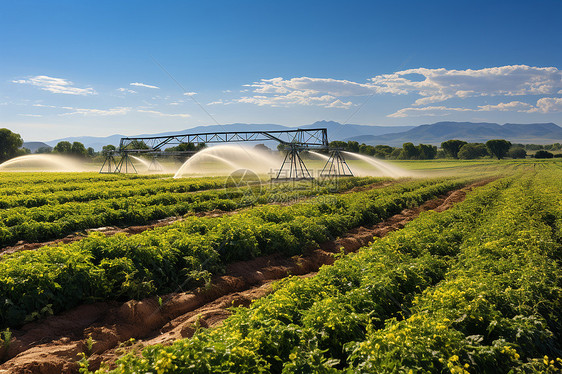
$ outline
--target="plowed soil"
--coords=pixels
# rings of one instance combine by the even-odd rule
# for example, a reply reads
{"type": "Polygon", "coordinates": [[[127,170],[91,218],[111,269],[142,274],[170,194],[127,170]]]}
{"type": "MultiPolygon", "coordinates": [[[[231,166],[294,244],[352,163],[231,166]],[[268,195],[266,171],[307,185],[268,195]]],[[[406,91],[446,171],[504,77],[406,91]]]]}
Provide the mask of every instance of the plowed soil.
{"type": "Polygon", "coordinates": [[[466,193],[476,187],[486,184],[492,180],[485,180],[471,185],[426,202],[419,207],[404,210],[400,213],[377,225],[353,229],[341,238],[321,244],[319,248],[308,251],[305,255],[289,258],[276,255],[267,256],[229,265],[225,275],[214,277],[209,285],[192,292],[172,293],[159,298],[150,298],[139,301],[132,300],[124,303],[112,302],[101,302],[83,305],[67,312],[25,325],[21,329],[13,331],[13,337],[8,349],[0,350],[0,358],[5,361],[0,367],[0,373],[77,373],[79,355],[83,352],[89,356],[90,369],[98,368],[102,361],[111,363],[131,344],[138,348],[159,343],[166,344],[180,338],[191,337],[197,327],[211,327],[220,324],[229,314],[228,308],[235,306],[246,306],[271,292],[271,282],[292,275],[307,277],[315,274],[322,265],[331,265],[334,261],[334,255],[343,247],[346,252],[353,252],[370,243],[374,237],[382,237],[391,232],[403,228],[405,224],[417,217],[421,212],[431,210],[441,212],[464,200],[466,193]],[[91,344],[86,343],[89,336],[91,344]]]}
{"type": "MultiPolygon", "coordinates": [[[[90,232],[99,232],[109,236],[121,233],[128,235],[138,234],[155,228],[165,226],[183,220],[182,216],[175,216],[157,220],[145,225],[128,226],[124,227],[109,226],[87,229],[83,232],[76,232],[63,238],[42,242],[35,242],[29,243],[24,241],[20,241],[14,245],[0,248],[0,257],[9,254],[25,250],[32,250],[47,246],[55,246],[61,244],[65,244],[80,240],[87,236],[90,232]]],[[[395,181],[385,181],[363,186],[357,186],[347,191],[341,192],[344,194],[373,189],[384,188],[397,182],[395,181]]],[[[228,214],[235,214],[240,211],[228,211],[214,210],[205,212],[193,213],[193,215],[200,217],[216,217],[228,214]]],[[[290,205],[310,199],[315,197],[305,197],[285,203],[279,203],[279,205],[290,205]]]]}

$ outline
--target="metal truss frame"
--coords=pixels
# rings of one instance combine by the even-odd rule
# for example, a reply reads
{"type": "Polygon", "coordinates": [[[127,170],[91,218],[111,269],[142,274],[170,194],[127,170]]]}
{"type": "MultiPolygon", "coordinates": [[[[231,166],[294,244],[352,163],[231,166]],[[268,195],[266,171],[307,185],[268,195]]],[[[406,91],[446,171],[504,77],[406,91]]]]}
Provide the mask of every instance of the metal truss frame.
{"type": "MultiPolygon", "coordinates": [[[[149,137],[125,137],[120,140],[119,148],[113,153],[108,154],[99,173],[127,173],[131,172],[138,173],[128,154],[147,154],[154,155],[150,166],[158,169],[156,157],[162,155],[182,155],[195,153],[190,151],[182,152],[163,152],[163,147],[169,145],[176,145],[185,143],[200,144],[225,143],[259,141],[276,141],[285,146],[286,153],[282,165],[277,174],[275,180],[301,180],[314,179],[300,156],[301,152],[309,149],[324,150],[330,150],[326,128],[317,128],[313,129],[280,130],[268,131],[231,131],[149,137]],[[139,144],[144,144],[143,148],[131,148],[139,144]],[[121,158],[117,163],[114,156],[119,154],[121,158]]],[[[340,150],[332,150],[330,157],[319,176],[353,176],[353,175],[340,150]]]]}
{"type": "Polygon", "coordinates": [[[141,153],[159,151],[165,146],[186,143],[203,144],[257,141],[267,141],[272,140],[286,145],[290,144],[299,146],[304,148],[315,147],[328,147],[327,128],[318,128],[316,129],[278,130],[274,131],[244,131],[222,132],[216,132],[193,134],[187,134],[151,137],[129,137],[121,138],[118,152],[137,152],[141,153]],[[136,143],[142,143],[148,147],[147,149],[138,149],[130,148],[131,145],[136,143]]]}
{"type": "Polygon", "coordinates": [[[330,156],[320,174],[321,177],[329,176],[332,177],[345,177],[354,176],[349,166],[345,160],[342,154],[340,149],[332,149],[330,156]]]}
{"type": "Polygon", "coordinates": [[[294,146],[290,146],[286,154],[282,165],[277,174],[275,180],[279,181],[286,180],[309,180],[313,178],[302,159],[300,156],[300,152],[304,149],[299,149],[299,147],[294,146]]]}

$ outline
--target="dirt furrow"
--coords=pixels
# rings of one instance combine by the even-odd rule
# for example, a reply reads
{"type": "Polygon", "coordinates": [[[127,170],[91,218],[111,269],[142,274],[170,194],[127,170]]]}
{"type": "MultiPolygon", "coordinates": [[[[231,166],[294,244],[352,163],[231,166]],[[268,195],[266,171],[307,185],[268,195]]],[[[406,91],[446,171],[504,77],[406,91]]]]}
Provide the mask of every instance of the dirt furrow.
{"type": "Polygon", "coordinates": [[[342,247],[347,252],[353,252],[370,243],[373,239],[403,228],[406,223],[416,218],[421,212],[431,210],[441,212],[463,200],[467,192],[492,180],[485,180],[451,192],[439,198],[428,201],[416,208],[408,209],[374,226],[355,228],[339,239],[323,243],[316,249],[308,251],[305,255],[288,258],[277,255],[271,255],[229,265],[226,270],[227,275],[215,276],[207,287],[203,287],[193,292],[182,292],[170,294],[159,298],[150,298],[139,301],[132,300],[125,303],[105,302],[83,305],[67,312],[25,325],[19,330],[13,331],[13,338],[6,352],[0,351],[0,359],[4,355],[5,364],[0,365],[0,372],[19,373],[74,373],[78,371],[77,356],[83,352],[89,356],[90,368],[97,368],[102,361],[113,362],[122,352],[120,346],[136,339],[135,345],[140,346],[171,342],[177,339],[191,336],[197,327],[209,327],[219,325],[229,314],[228,308],[232,306],[249,305],[251,301],[269,294],[271,282],[290,275],[311,276],[323,265],[331,265],[334,261],[334,253],[339,253],[342,247]]]}
{"type": "MultiPolygon", "coordinates": [[[[55,239],[49,241],[28,243],[24,241],[20,241],[14,245],[0,248],[0,258],[5,255],[25,250],[32,250],[47,246],[54,246],[62,244],[66,244],[83,239],[91,232],[99,232],[109,236],[121,233],[128,235],[138,234],[148,230],[169,225],[184,220],[183,216],[173,216],[153,221],[145,225],[125,226],[126,227],[108,226],[87,229],[82,232],[78,231],[63,238],[55,239]]],[[[357,186],[347,191],[339,192],[342,194],[381,188],[389,186],[396,183],[396,181],[388,181],[386,182],[380,182],[364,186],[357,186]]],[[[225,211],[217,210],[186,214],[186,216],[192,215],[199,217],[218,217],[224,215],[231,215],[250,208],[244,208],[236,211],[225,211]]],[[[315,198],[316,196],[312,196],[293,200],[285,203],[277,203],[284,206],[291,205],[315,198]]]]}

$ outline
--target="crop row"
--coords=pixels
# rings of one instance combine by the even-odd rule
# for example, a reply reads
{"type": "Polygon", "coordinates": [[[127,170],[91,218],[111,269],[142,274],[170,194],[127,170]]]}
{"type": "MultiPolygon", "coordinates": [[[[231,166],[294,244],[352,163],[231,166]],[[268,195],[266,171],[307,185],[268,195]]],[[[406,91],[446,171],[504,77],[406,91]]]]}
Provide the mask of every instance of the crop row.
{"type": "Polygon", "coordinates": [[[35,187],[39,189],[47,188],[51,188],[51,185],[63,187],[69,183],[73,184],[94,183],[102,182],[107,183],[116,181],[131,180],[139,180],[160,179],[162,175],[117,174],[102,174],[90,172],[78,173],[47,172],[43,173],[29,172],[1,172],[2,184],[1,189],[7,191],[13,188],[18,188],[23,186],[31,188],[35,187]]]}
{"type": "MultiPolygon", "coordinates": [[[[67,174],[66,180],[59,181],[57,177],[54,181],[36,185],[23,184],[16,186],[0,188],[0,208],[25,207],[29,208],[45,205],[52,205],[70,202],[85,202],[98,199],[115,198],[142,195],[152,195],[163,192],[181,193],[234,186],[234,181],[221,177],[179,179],[131,176],[108,180],[103,175],[97,178],[84,178],[77,182],[73,181],[73,176],[67,174]]],[[[2,176],[3,184],[6,178],[2,176]]]]}
{"type": "Polygon", "coordinates": [[[350,366],[360,372],[378,371],[387,372],[398,366],[416,371],[487,372],[504,373],[516,371],[523,372],[543,372],[560,370],[562,331],[562,272],[560,267],[561,251],[559,232],[561,214],[552,208],[552,199],[560,201],[561,195],[560,184],[556,194],[545,196],[543,188],[536,188],[537,180],[547,181],[543,173],[542,177],[528,178],[509,190],[500,210],[463,244],[457,261],[447,274],[444,280],[417,297],[405,320],[388,320],[385,328],[378,331],[370,330],[364,342],[350,344],[347,348],[350,355],[350,366]]]}
{"type": "Polygon", "coordinates": [[[134,188],[123,188],[125,197],[110,198],[81,202],[72,202],[28,208],[22,207],[0,210],[0,246],[10,245],[20,240],[35,242],[63,237],[76,231],[110,225],[136,225],[145,224],[151,221],[168,217],[182,215],[192,212],[199,212],[215,210],[230,211],[246,206],[274,202],[284,202],[288,200],[345,191],[357,186],[362,186],[385,181],[381,178],[364,177],[366,178],[346,178],[330,184],[309,186],[308,182],[296,185],[281,184],[277,185],[206,190],[194,193],[170,192],[162,192],[155,194],[132,194],[127,191],[140,192],[134,188]]]}
{"type": "Polygon", "coordinates": [[[561,313],[562,307],[561,235],[562,211],[559,202],[562,198],[561,183],[552,183],[552,169],[544,172],[496,181],[474,192],[462,203],[443,213],[426,213],[400,231],[391,234],[356,254],[343,257],[332,266],[322,268],[317,276],[308,279],[290,278],[278,283],[274,293],[253,303],[249,308],[240,308],[218,328],[198,331],[191,339],[178,341],[169,346],[145,347],[141,355],[129,354],[119,359],[115,373],[166,372],[199,373],[261,372],[286,373],[321,372],[325,373],[492,372],[542,372],[560,370],[561,313]]]}
{"type": "Polygon", "coordinates": [[[133,236],[117,235],[109,237],[95,233],[84,239],[70,244],[21,252],[6,256],[0,262],[0,326],[13,326],[49,313],[62,311],[83,302],[92,300],[138,298],[153,294],[174,291],[179,284],[184,288],[200,285],[201,279],[214,273],[220,273],[226,263],[270,253],[299,254],[309,247],[337,236],[349,229],[364,224],[372,224],[433,197],[460,186],[464,181],[456,180],[427,180],[408,182],[383,188],[348,194],[321,196],[308,201],[287,206],[267,205],[248,209],[237,214],[218,217],[188,217],[183,221],[133,236]]]}

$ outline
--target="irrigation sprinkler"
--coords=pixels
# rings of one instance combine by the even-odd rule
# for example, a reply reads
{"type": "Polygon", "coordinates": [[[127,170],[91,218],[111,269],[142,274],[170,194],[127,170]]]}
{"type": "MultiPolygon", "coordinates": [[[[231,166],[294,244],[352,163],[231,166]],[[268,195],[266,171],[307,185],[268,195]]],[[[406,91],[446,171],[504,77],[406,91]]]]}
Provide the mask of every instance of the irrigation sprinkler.
{"type": "Polygon", "coordinates": [[[300,152],[303,150],[301,147],[290,144],[281,167],[275,179],[275,180],[279,181],[288,180],[309,180],[313,179],[313,178],[302,159],[300,156],[300,152]]]}
{"type": "Polygon", "coordinates": [[[116,167],[115,172],[116,173],[121,173],[124,168],[124,173],[129,173],[133,173],[137,174],[137,171],[130,157],[128,152],[124,152],[119,162],[116,167]],[[130,172],[129,171],[129,166],[131,170],[130,172]]]}
{"type": "Polygon", "coordinates": [[[159,163],[157,159],[157,155],[155,153],[151,159],[151,161],[149,167],[148,166],[148,171],[154,171],[159,172],[157,171],[162,171],[163,169],[162,165],[159,163]]]}
{"type": "MultiPolygon", "coordinates": [[[[153,156],[151,166],[156,170],[162,170],[156,159],[156,155],[170,155],[185,152],[164,152],[162,147],[171,145],[192,144],[233,143],[255,141],[276,141],[284,146],[287,152],[275,180],[297,180],[314,179],[300,155],[302,151],[311,150],[326,150],[331,151],[331,156],[319,175],[323,177],[330,176],[349,176],[353,175],[340,150],[330,150],[326,128],[318,128],[314,129],[279,130],[271,131],[247,131],[217,132],[149,137],[121,138],[119,148],[113,153],[108,153],[99,173],[138,173],[129,156],[131,154],[145,154],[153,156]],[[116,162],[114,156],[121,155],[120,161],[116,162]]],[[[192,155],[193,151],[184,153],[192,155]]]]}
{"type": "Polygon", "coordinates": [[[354,176],[349,166],[345,160],[342,154],[342,150],[334,147],[331,151],[330,156],[320,174],[321,177],[345,177],[354,176]]]}
{"type": "Polygon", "coordinates": [[[114,156],[114,152],[109,152],[106,156],[99,173],[102,174],[109,174],[116,173],[117,162],[116,161],[114,156]]]}

